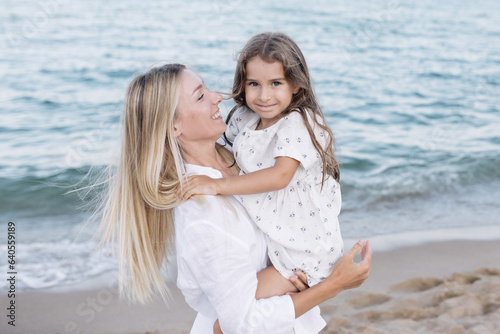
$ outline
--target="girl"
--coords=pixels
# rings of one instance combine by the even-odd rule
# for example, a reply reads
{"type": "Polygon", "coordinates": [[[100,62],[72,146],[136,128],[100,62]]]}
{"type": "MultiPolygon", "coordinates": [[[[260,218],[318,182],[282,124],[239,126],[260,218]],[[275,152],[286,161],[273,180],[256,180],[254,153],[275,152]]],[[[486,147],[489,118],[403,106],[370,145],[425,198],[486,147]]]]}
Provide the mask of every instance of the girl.
{"type": "Polygon", "coordinates": [[[195,194],[214,195],[218,194],[239,195],[241,202],[259,227],[266,235],[270,259],[277,271],[288,279],[298,268],[307,274],[309,286],[313,286],[326,278],[343,254],[343,245],[338,220],[341,203],[339,180],[339,166],[333,151],[334,141],[332,132],[328,127],[314,94],[306,62],[297,44],[287,35],[280,33],[262,33],[251,38],[239,55],[233,88],[233,95],[236,105],[228,117],[229,126],[225,137],[230,141],[234,139],[233,150],[237,163],[241,169],[240,175],[215,180],[205,176],[195,176],[188,178],[188,182],[179,193],[184,200],[195,194]]]}

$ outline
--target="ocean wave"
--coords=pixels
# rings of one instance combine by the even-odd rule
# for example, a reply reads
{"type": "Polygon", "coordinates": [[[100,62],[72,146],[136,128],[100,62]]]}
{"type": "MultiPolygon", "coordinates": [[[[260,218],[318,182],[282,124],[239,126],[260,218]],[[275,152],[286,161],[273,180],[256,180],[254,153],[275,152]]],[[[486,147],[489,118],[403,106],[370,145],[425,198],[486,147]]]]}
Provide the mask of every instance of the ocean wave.
{"type": "Polygon", "coordinates": [[[430,108],[433,110],[442,108],[446,110],[450,108],[463,108],[464,104],[460,102],[455,102],[439,100],[428,103],[415,104],[411,107],[418,108],[430,108]]]}
{"type": "MultiPolygon", "coordinates": [[[[16,254],[18,272],[23,273],[17,276],[17,288],[21,291],[29,289],[36,289],[56,287],[63,285],[69,285],[79,283],[118,268],[117,260],[111,256],[95,251],[97,243],[92,241],[81,242],[77,242],[67,239],[54,242],[43,242],[23,243],[18,246],[16,254]]],[[[0,267],[3,272],[8,272],[6,257],[0,260],[0,267]]],[[[6,289],[8,283],[5,279],[0,282],[0,289],[6,289]]]]}
{"type": "Polygon", "coordinates": [[[460,74],[456,74],[437,72],[427,72],[419,74],[420,77],[429,78],[452,79],[457,79],[461,78],[461,75],[460,74]]]}
{"type": "Polygon", "coordinates": [[[341,171],[358,172],[365,172],[370,171],[374,169],[378,166],[374,161],[368,158],[363,158],[359,156],[347,156],[342,159],[341,164],[341,171]]]}
{"type": "Polygon", "coordinates": [[[4,219],[17,219],[25,217],[55,216],[79,212],[85,205],[92,201],[93,197],[98,195],[99,190],[96,185],[93,191],[87,192],[88,187],[96,183],[98,178],[104,167],[102,166],[92,168],[87,166],[80,168],[73,168],[61,170],[57,172],[46,175],[38,175],[41,171],[34,169],[28,170],[19,177],[0,177],[0,211],[0,217],[4,219]]]}
{"type": "Polygon", "coordinates": [[[419,161],[415,159],[404,160],[393,164],[386,164],[368,173],[369,168],[376,166],[365,161],[351,159],[350,164],[342,165],[341,172],[343,193],[348,195],[356,203],[371,203],[396,202],[410,198],[425,197],[431,194],[454,194],[469,186],[478,187],[482,185],[486,186],[500,181],[500,171],[498,167],[500,163],[500,156],[495,154],[476,154],[478,155],[457,157],[453,156],[435,158],[435,161],[419,161]],[[360,167],[356,167],[356,163],[360,163],[360,167]]]}
{"type": "MultiPolygon", "coordinates": [[[[421,154],[407,155],[384,153],[388,160],[381,159],[373,151],[360,149],[359,153],[354,152],[340,158],[343,192],[348,193],[359,202],[383,202],[421,196],[436,193],[455,193],[458,188],[469,185],[486,185],[500,180],[500,156],[492,152],[472,152],[455,155],[445,151],[421,152],[421,154]]],[[[1,217],[27,217],[63,215],[78,211],[99,195],[103,188],[95,187],[88,193],[86,189],[96,183],[106,166],[86,166],[81,168],[69,168],[46,174],[34,169],[28,169],[17,177],[0,177],[0,207],[1,217]]],[[[385,149],[391,152],[404,152],[405,145],[385,149]]],[[[384,145],[374,148],[379,151],[384,150],[384,145]]]]}

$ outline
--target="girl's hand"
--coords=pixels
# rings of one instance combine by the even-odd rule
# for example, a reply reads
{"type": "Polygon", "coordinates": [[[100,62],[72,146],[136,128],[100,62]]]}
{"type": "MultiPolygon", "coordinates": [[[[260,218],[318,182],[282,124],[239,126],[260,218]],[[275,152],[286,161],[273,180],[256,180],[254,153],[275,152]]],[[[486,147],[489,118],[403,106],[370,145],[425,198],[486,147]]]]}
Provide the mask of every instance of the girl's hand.
{"type": "MultiPolygon", "coordinates": [[[[295,286],[299,292],[308,289],[309,287],[307,283],[307,277],[305,273],[300,270],[295,271],[295,276],[290,277],[289,280],[295,286]]],[[[291,294],[294,292],[288,292],[285,294],[291,294]]]]}
{"type": "Polygon", "coordinates": [[[338,293],[344,290],[356,288],[362,285],[363,282],[368,278],[371,265],[372,256],[372,252],[369,241],[359,240],[350,251],[343,256],[335,266],[331,274],[325,279],[325,283],[329,283],[337,287],[337,293],[338,293]],[[356,263],[353,260],[356,254],[361,251],[362,262],[356,263]]]}
{"type": "Polygon", "coordinates": [[[185,179],[183,183],[184,185],[182,191],[179,186],[176,192],[178,198],[182,200],[188,200],[191,196],[199,194],[206,195],[217,195],[219,192],[218,183],[217,179],[213,179],[207,176],[201,175],[197,175],[195,176],[191,176],[185,179]]]}

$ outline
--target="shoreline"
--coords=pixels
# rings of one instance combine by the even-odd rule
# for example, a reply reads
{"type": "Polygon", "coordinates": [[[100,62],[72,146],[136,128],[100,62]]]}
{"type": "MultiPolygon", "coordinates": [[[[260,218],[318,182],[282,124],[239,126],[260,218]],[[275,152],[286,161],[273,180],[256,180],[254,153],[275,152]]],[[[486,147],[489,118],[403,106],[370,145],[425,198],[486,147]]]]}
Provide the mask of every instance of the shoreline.
{"type": "MultiPolygon", "coordinates": [[[[40,251],[40,247],[56,247],[56,249],[65,249],[67,253],[65,259],[51,264],[50,273],[38,273],[24,272],[26,277],[21,277],[18,282],[17,291],[21,293],[40,291],[62,292],[67,291],[99,289],[107,285],[103,283],[117,278],[117,271],[109,271],[118,267],[117,259],[112,257],[104,251],[81,250],[81,245],[64,239],[59,243],[51,243],[45,246],[39,243],[28,245],[20,244],[20,248],[24,251],[31,246],[33,248],[26,254],[20,254],[21,258],[28,256],[28,261],[31,266],[35,263],[30,257],[32,253],[40,251]],[[65,283],[64,278],[60,281],[57,277],[51,277],[56,274],[57,270],[61,270],[61,276],[70,275],[70,280],[77,281],[78,271],[73,270],[69,271],[61,267],[68,261],[75,259],[77,265],[82,261],[85,254],[87,254],[85,267],[90,270],[95,266],[105,266],[107,270],[103,273],[95,273],[89,277],[80,277],[81,282],[65,283]],[[72,251],[79,252],[75,255],[72,251]]],[[[429,230],[418,230],[387,234],[382,234],[369,237],[361,235],[360,239],[370,240],[373,252],[380,252],[400,249],[410,246],[417,246],[429,243],[462,240],[479,241],[500,240],[500,225],[487,225],[474,227],[458,227],[429,230]]],[[[172,281],[172,277],[176,277],[177,272],[175,255],[169,257],[169,263],[167,267],[168,274],[163,277],[168,281],[172,281]]],[[[359,240],[344,237],[344,250],[348,250],[359,240]]],[[[95,247],[90,244],[85,247],[95,247]]]]}
{"type": "MultiPolygon", "coordinates": [[[[447,242],[454,241],[487,241],[500,240],[500,225],[484,225],[473,227],[459,227],[445,228],[430,230],[416,230],[404,232],[377,235],[363,238],[372,242],[372,250],[375,252],[383,252],[396,250],[414,246],[419,246],[431,243],[447,242]]],[[[358,239],[344,238],[345,250],[350,249],[358,239]]]]}
{"type": "MultiPolygon", "coordinates": [[[[79,289],[68,287],[62,290],[49,289],[20,292],[16,299],[17,308],[16,327],[8,326],[5,320],[0,326],[1,333],[103,333],[188,333],[196,313],[186,304],[182,295],[173,282],[168,282],[173,296],[168,308],[160,299],[146,305],[132,305],[125,301],[119,301],[116,286],[116,279],[109,275],[95,280],[108,282],[101,288],[87,288],[82,284],[79,289]]],[[[399,284],[406,285],[409,290],[426,282],[444,282],[456,273],[463,276],[472,275],[484,277],[474,272],[483,269],[498,270],[498,276],[489,275],[497,280],[500,288],[500,240],[459,240],[432,242],[419,245],[413,245],[392,250],[378,250],[375,238],[370,240],[374,245],[374,255],[370,277],[363,286],[357,289],[345,291],[321,305],[322,313],[329,325],[322,333],[330,333],[334,327],[349,334],[348,328],[358,328],[352,332],[357,332],[363,326],[367,327],[377,325],[370,316],[376,309],[394,302],[400,297],[395,297],[391,288],[399,284]]],[[[398,296],[404,295],[411,299],[430,298],[425,294],[434,291],[430,288],[424,291],[399,291],[398,296]]],[[[492,314],[500,319],[500,294],[498,300],[498,309],[492,314]]],[[[384,333],[383,329],[366,333],[384,333]]],[[[403,321],[402,318],[390,321],[403,321]]],[[[485,281],[477,278],[477,282],[485,281]]]]}

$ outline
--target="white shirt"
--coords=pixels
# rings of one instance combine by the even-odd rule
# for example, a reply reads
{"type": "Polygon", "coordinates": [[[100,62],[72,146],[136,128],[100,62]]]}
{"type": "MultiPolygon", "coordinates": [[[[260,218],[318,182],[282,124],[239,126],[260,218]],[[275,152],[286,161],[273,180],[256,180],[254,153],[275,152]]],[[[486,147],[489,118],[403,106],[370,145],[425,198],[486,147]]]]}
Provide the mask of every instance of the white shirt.
{"type": "MultiPolygon", "coordinates": [[[[201,203],[190,199],[174,209],[175,237],[178,271],[177,285],[184,295],[187,303],[199,313],[191,330],[192,334],[211,333],[214,322],[218,319],[223,332],[228,334],[237,333],[318,333],[326,324],[319,314],[319,306],[295,320],[294,306],[290,296],[279,296],[256,300],[255,295],[257,287],[257,272],[266,267],[268,259],[265,239],[262,233],[249,218],[243,206],[231,196],[203,196],[201,203]]],[[[211,168],[186,164],[187,175],[199,174],[217,178],[223,177],[220,172],[211,168]]]]}

